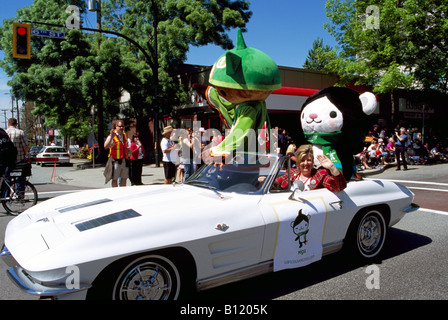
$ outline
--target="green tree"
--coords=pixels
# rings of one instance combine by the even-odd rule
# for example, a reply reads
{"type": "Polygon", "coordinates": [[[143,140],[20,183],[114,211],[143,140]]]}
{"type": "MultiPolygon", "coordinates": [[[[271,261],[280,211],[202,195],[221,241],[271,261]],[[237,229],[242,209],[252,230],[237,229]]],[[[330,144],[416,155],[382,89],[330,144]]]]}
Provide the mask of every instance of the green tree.
{"type": "MultiPolygon", "coordinates": [[[[32,58],[28,60],[12,59],[12,23],[14,19],[5,20],[0,33],[1,38],[0,45],[5,54],[5,58],[0,65],[13,78],[10,83],[16,96],[35,101],[35,112],[46,117],[48,122],[59,126],[66,134],[87,134],[90,118],[90,108],[93,104],[104,111],[104,121],[98,120],[98,140],[103,141],[103,124],[122,113],[128,117],[138,117],[141,132],[148,132],[147,119],[157,113],[169,115],[173,106],[187,100],[186,88],[181,87],[177,77],[179,67],[185,60],[190,45],[199,46],[214,43],[226,49],[234,47],[226,33],[232,28],[239,27],[244,28],[250,17],[249,2],[242,0],[217,0],[213,1],[171,0],[102,0],[102,29],[118,32],[134,40],[142,46],[148,55],[143,54],[140,49],[119,37],[108,37],[89,34],[76,30],[70,30],[64,40],[36,37],[32,37],[32,58]],[[124,89],[131,94],[130,108],[119,109],[117,102],[124,89]]],[[[63,25],[70,13],[66,13],[67,4],[66,0],[34,0],[34,5],[18,10],[15,20],[19,19],[63,25]]],[[[71,1],[84,12],[86,5],[85,0],[71,1]]]]}
{"type": "MultiPolygon", "coordinates": [[[[85,138],[90,130],[86,130],[89,124],[89,109],[86,97],[82,93],[81,89],[82,77],[75,75],[72,66],[72,62],[93,57],[90,43],[85,38],[79,30],[71,30],[66,33],[66,38],[62,40],[32,36],[32,55],[30,60],[14,59],[12,55],[12,22],[21,19],[27,21],[45,22],[55,24],[65,24],[65,21],[70,14],[66,12],[67,5],[66,1],[60,0],[45,1],[41,0],[35,0],[33,5],[18,10],[14,19],[5,20],[0,31],[0,47],[5,53],[5,59],[0,61],[0,65],[12,79],[8,84],[12,87],[12,93],[23,100],[35,101],[34,114],[44,115],[47,120],[47,124],[61,129],[63,134],[70,137],[85,138]]],[[[73,1],[82,11],[85,7],[85,1],[73,1]]],[[[45,27],[45,29],[55,29],[52,27],[45,27]]]]}
{"type": "Polygon", "coordinates": [[[435,89],[447,93],[448,57],[448,45],[447,41],[448,29],[447,17],[448,5],[447,1],[431,0],[326,0],[327,17],[332,21],[325,26],[340,45],[341,51],[333,55],[335,59],[345,59],[345,64],[338,63],[330,64],[333,69],[328,71],[338,72],[342,75],[341,82],[356,76],[360,83],[372,85],[376,92],[388,92],[396,88],[411,88],[435,89]],[[344,68],[336,70],[335,66],[344,68]]]}
{"type": "MultiPolygon", "coordinates": [[[[188,97],[187,92],[188,88],[180,87],[178,78],[179,68],[185,60],[190,46],[200,46],[213,43],[225,49],[230,49],[234,46],[227,33],[230,29],[240,27],[244,32],[245,26],[252,14],[249,10],[249,2],[244,0],[216,0],[212,1],[191,0],[109,0],[102,3],[103,29],[118,32],[136,41],[148,53],[149,57],[145,55],[137,48],[118,38],[117,43],[121,43],[121,48],[126,67],[133,71],[127,78],[124,88],[130,93],[133,108],[129,110],[137,120],[137,129],[144,137],[148,132],[147,121],[149,116],[153,117],[156,113],[165,116],[172,114],[172,106],[187,102],[188,97]]],[[[151,149],[146,146],[146,150],[151,149]]]]}
{"type": "Polygon", "coordinates": [[[332,47],[328,45],[323,46],[323,39],[318,37],[313,43],[312,47],[309,51],[306,59],[303,65],[303,68],[311,70],[323,71],[329,62],[330,58],[326,53],[333,51],[332,47]]]}
{"type": "Polygon", "coordinates": [[[413,73],[415,77],[422,85],[426,89],[434,89],[444,93],[448,92],[448,5],[447,1],[433,0],[429,1],[417,0],[409,0],[402,4],[404,12],[402,24],[406,39],[406,56],[408,63],[413,69],[413,73]]]}
{"type": "Polygon", "coordinates": [[[448,5],[447,1],[430,0],[326,0],[327,17],[332,21],[325,26],[335,38],[341,48],[340,52],[332,52],[334,60],[329,63],[325,71],[339,75],[341,85],[356,79],[356,83],[370,85],[376,93],[390,93],[392,108],[392,122],[394,119],[395,109],[393,93],[398,88],[422,90],[432,89],[446,93],[448,89],[447,83],[448,69],[448,45],[447,41],[448,29],[447,17],[448,5]]]}
{"type": "Polygon", "coordinates": [[[123,41],[119,40],[127,49],[125,57],[125,64],[134,71],[129,79],[129,84],[126,88],[131,94],[131,104],[139,107],[134,109],[137,115],[148,116],[161,108],[164,114],[169,114],[171,107],[187,100],[185,89],[180,87],[176,81],[179,67],[185,60],[190,45],[200,46],[212,43],[220,46],[224,49],[229,49],[234,46],[227,33],[230,29],[239,27],[243,30],[251,15],[248,1],[217,0],[213,1],[193,0],[109,0],[102,3],[103,28],[121,33],[138,42],[146,51],[149,55],[149,59],[136,48],[123,41]],[[155,85],[158,90],[158,106],[154,102],[155,85]]]}

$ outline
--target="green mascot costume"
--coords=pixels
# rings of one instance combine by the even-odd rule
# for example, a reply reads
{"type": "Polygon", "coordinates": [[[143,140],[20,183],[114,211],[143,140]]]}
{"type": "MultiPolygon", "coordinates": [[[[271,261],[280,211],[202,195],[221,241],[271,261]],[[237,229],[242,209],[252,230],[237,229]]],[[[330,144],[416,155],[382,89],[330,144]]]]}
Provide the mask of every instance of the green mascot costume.
{"type": "Polygon", "coordinates": [[[228,128],[232,128],[227,133],[225,139],[218,145],[210,149],[210,156],[215,157],[226,157],[235,155],[235,151],[258,151],[269,150],[269,134],[270,126],[265,101],[272,91],[281,87],[281,76],[277,65],[269,56],[259,50],[246,46],[240,28],[237,32],[237,47],[226,52],[215,62],[210,74],[209,81],[211,85],[206,90],[205,95],[210,106],[218,110],[221,118],[228,128]],[[258,150],[249,149],[255,145],[259,146],[258,150]]]}

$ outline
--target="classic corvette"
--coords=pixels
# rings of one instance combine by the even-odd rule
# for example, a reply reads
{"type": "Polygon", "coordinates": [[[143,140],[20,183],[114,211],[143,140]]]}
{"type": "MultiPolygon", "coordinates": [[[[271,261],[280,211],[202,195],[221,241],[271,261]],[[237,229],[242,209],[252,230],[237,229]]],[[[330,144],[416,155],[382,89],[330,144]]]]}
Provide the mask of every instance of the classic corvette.
{"type": "Polygon", "coordinates": [[[155,300],[178,299],[188,289],[203,290],[270,272],[299,267],[318,261],[323,256],[346,248],[359,258],[373,259],[380,254],[386,240],[388,226],[395,225],[406,213],[419,209],[413,202],[413,193],[403,186],[389,181],[373,180],[351,181],[345,190],[331,193],[327,188],[303,192],[299,186],[291,186],[285,192],[271,187],[277,176],[284,174],[291,165],[289,157],[266,156],[242,157],[224,165],[205,165],[185,182],[172,185],[154,185],[84,191],[53,198],[31,208],[12,220],[7,227],[1,255],[10,267],[7,272],[13,282],[28,293],[58,299],[151,299],[155,300]]]}

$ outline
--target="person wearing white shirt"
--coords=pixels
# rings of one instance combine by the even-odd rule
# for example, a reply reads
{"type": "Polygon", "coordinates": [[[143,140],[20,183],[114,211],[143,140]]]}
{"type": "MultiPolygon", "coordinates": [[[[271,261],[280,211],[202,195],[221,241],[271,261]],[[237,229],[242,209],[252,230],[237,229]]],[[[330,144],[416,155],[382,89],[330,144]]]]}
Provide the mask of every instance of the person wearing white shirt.
{"type": "Polygon", "coordinates": [[[164,168],[164,173],[165,177],[164,182],[166,184],[170,184],[172,183],[176,173],[176,166],[175,164],[178,160],[178,146],[170,138],[173,131],[174,130],[171,125],[164,128],[162,133],[163,137],[161,141],[160,145],[162,152],[162,160],[164,168]]]}

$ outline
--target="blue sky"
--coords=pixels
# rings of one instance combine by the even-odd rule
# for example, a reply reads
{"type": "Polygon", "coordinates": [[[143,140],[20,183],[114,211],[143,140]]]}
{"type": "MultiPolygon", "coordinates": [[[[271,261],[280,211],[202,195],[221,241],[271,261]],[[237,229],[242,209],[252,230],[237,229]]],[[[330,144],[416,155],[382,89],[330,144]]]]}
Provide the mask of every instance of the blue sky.
{"type": "MultiPolygon", "coordinates": [[[[336,43],[323,26],[327,20],[325,10],[326,0],[315,0],[311,1],[303,0],[252,0],[250,9],[253,13],[252,17],[247,26],[248,31],[243,35],[247,45],[258,49],[270,55],[278,65],[301,68],[314,41],[317,37],[324,38],[324,44],[335,47],[336,43]]],[[[211,65],[225,51],[219,47],[210,45],[203,47],[193,47],[189,50],[187,63],[203,65],[211,65]]],[[[34,0],[2,0],[2,8],[0,12],[0,24],[3,24],[3,19],[15,18],[17,9],[31,5],[34,0]]],[[[9,79],[0,68],[0,110],[11,109],[11,99],[7,83],[9,79]]],[[[95,28],[96,20],[95,15],[89,14],[84,22],[86,27],[95,28]]],[[[236,43],[236,30],[231,30],[228,36],[236,43]]],[[[0,125],[4,128],[4,114],[1,110],[0,117],[0,125]]],[[[0,51],[0,59],[3,59],[3,53],[0,51]]],[[[12,116],[8,110],[7,117],[12,116]]]]}

